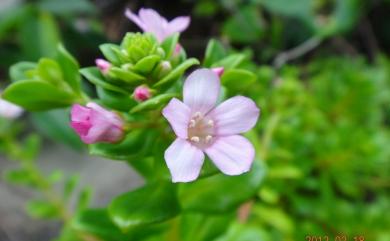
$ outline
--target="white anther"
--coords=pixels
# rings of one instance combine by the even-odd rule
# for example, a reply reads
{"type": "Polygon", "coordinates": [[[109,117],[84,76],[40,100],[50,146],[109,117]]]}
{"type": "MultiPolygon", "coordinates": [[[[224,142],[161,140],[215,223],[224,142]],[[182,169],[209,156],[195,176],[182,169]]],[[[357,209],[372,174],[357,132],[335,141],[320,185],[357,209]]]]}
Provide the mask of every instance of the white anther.
{"type": "Polygon", "coordinates": [[[196,143],[199,143],[200,142],[200,138],[196,136],[193,136],[193,138],[192,136],[190,140],[196,143]]]}
{"type": "Polygon", "coordinates": [[[207,122],[207,126],[212,127],[214,126],[214,121],[213,120],[210,120],[207,122]]]}
{"type": "Polygon", "coordinates": [[[205,142],[208,143],[212,140],[212,136],[211,135],[207,135],[205,138],[205,142]]]}
{"type": "Polygon", "coordinates": [[[196,112],[193,117],[193,118],[197,119],[202,117],[202,114],[200,112],[196,112]]]}
{"type": "Polygon", "coordinates": [[[196,123],[197,122],[193,119],[191,119],[189,125],[190,129],[191,128],[195,127],[196,123]]]}

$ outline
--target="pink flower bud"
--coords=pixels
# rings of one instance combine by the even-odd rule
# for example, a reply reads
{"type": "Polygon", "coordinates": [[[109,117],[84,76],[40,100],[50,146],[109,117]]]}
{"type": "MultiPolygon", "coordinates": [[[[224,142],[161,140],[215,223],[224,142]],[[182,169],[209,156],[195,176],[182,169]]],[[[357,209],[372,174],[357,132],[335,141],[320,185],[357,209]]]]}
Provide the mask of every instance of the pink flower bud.
{"type": "Polygon", "coordinates": [[[179,56],[182,50],[182,46],[180,44],[176,44],[173,54],[173,56],[179,56]]]}
{"type": "Polygon", "coordinates": [[[224,71],[224,67],[217,67],[210,69],[220,77],[223,75],[224,71]]]}
{"type": "Polygon", "coordinates": [[[150,90],[147,86],[143,85],[141,86],[139,86],[134,90],[133,97],[136,101],[141,102],[148,100],[151,96],[152,95],[150,90]]]}
{"type": "Polygon", "coordinates": [[[100,70],[103,74],[107,74],[109,70],[111,67],[111,63],[103,59],[96,59],[95,61],[96,65],[100,70]]]}
{"type": "Polygon", "coordinates": [[[83,142],[87,144],[91,144],[99,142],[103,142],[114,143],[120,141],[123,137],[124,133],[123,128],[124,124],[120,116],[113,112],[107,110],[95,103],[90,102],[85,107],[78,104],[73,105],[71,111],[71,126],[80,137],[83,142]]]}

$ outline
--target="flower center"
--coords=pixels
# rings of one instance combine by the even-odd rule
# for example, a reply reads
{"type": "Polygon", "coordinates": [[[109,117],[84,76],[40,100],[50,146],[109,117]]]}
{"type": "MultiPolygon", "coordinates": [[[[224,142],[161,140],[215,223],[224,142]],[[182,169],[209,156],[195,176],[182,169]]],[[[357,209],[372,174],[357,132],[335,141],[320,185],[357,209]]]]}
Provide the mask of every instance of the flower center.
{"type": "Polygon", "coordinates": [[[199,112],[195,112],[190,120],[188,127],[188,138],[191,143],[198,147],[203,148],[210,145],[211,144],[213,140],[214,130],[214,124],[215,124],[213,120],[204,116],[199,112]]]}

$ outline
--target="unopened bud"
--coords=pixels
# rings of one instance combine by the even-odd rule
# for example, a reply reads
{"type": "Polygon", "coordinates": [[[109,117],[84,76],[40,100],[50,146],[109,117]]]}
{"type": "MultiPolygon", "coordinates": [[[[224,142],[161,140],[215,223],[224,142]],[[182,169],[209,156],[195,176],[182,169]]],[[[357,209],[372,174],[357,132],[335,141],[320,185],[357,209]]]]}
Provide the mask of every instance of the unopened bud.
{"type": "Polygon", "coordinates": [[[95,61],[96,65],[100,70],[103,74],[107,74],[109,70],[111,67],[111,63],[103,59],[96,59],[95,61]]]}
{"type": "Polygon", "coordinates": [[[141,102],[148,100],[152,95],[151,91],[147,86],[143,85],[135,88],[133,95],[133,97],[136,101],[141,102]]]}
{"type": "Polygon", "coordinates": [[[224,67],[217,67],[210,69],[215,73],[220,77],[221,77],[224,72],[224,67]]]}

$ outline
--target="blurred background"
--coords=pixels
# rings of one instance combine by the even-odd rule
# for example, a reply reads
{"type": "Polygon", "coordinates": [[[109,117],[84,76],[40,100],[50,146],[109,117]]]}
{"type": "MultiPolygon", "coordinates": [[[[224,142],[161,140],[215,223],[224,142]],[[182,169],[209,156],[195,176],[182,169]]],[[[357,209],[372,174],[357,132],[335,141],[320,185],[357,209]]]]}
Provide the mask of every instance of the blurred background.
{"type": "MultiPolygon", "coordinates": [[[[249,58],[248,67],[256,73],[258,80],[255,87],[238,88],[237,92],[251,96],[263,110],[258,130],[251,138],[258,139],[261,145],[256,147],[267,167],[267,175],[252,207],[250,221],[241,227],[247,234],[260,232],[264,240],[303,240],[308,235],[346,235],[351,239],[362,236],[365,240],[390,241],[390,41],[390,0],[164,0],[157,1],[93,0],[0,0],[0,89],[7,85],[9,79],[8,70],[13,63],[20,61],[37,61],[41,56],[52,57],[58,43],[62,42],[83,66],[94,65],[94,59],[101,56],[98,46],[105,42],[119,42],[127,31],[140,31],[137,27],[124,17],[124,10],[128,7],[135,11],[142,7],[153,8],[169,19],[183,15],[191,15],[191,26],[181,37],[181,42],[189,55],[202,59],[208,41],[212,38],[218,39],[220,44],[228,49],[245,53],[249,58]]],[[[35,133],[43,138],[38,163],[44,173],[50,173],[54,170],[62,170],[64,177],[79,172],[81,184],[92,186],[95,191],[94,206],[105,206],[113,196],[140,185],[142,181],[135,173],[118,163],[86,155],[87,151],[68,126],[68,115],[63,110],[38,113],[25,113],[16,121],[2,118],[0,122],[0,171],[2,177],[6,170],[15,166],[18,154],[25,152],[24,146],[14,146],[17,139],[35,133]]],[[[1,178],[0,183],[0,241],[36,240],[45,241],[57,236],[60,223],[37,221],[25,214],[24,203],[35,194],[25,188],[15,186],[1,178]]],[[[228,240],[251,240],[239,237],[228,240]]]]}

